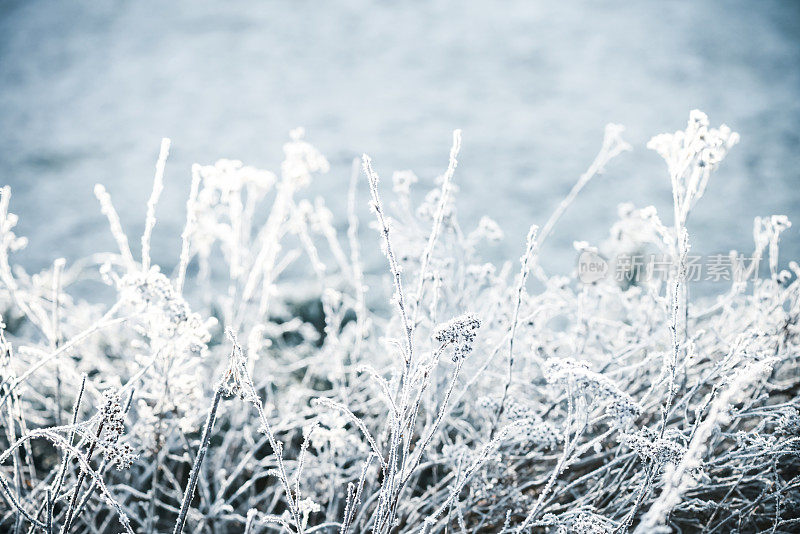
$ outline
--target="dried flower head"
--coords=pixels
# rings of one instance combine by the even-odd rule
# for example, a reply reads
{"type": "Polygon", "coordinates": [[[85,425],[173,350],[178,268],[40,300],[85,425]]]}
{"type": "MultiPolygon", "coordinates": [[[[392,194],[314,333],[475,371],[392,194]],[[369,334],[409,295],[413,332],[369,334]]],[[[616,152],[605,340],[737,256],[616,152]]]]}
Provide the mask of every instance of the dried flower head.
{"type": "Polygon", "coordinates": [[[641,412],[641,408],[630,395],[620,390],[618,386],[605,376],[601,374],[590,370],[586,363],[577,361],[571,358],[549,358],[544,365],[543,372],[548,383],[571,384],[575,392],[584,395],[592,401],[606,400],[606,413],[617,426],[624,427],[629,425],[641,412]]]}
{"type": "Polygon", "coordinates": [[[672,436],[667,436],[662,438],[658,437],[655,433],[647,428],[643,428],[634,433],[624,434],[622,437],[622,441],[637,453],[642,460],[650,461],[658,471],[668,464],[677,465],[683,457],[687,449],[672,436]]]}
{"type": "Polygon", "coordinates": [[[492,242],[502,241],[504,235],[502,230],[496,221],[484,215],[480,220],[478,226],[470,235],[471,240],[476,241],[483,239],[492,242]]]}
{"type": "Polygon", "coordinates": [[[226,396],[237,396],[242,400],[247,402],[258,403],[260,400],[254,397],[253,391],[248,382],[247,361],[243,350],[236,337],[231,330],[225,332],[232,343],[232,347],[227,367],[219,386],[226,396]]]}
{"type": "Polygon", "coordinates": [[[393,192],[399,195],[406,196],[410,193],[411,186],[419,181],[418,177],[411,170],[406,170],[402,171],[397,171],[392,174],[393,192]]]}
{"type": "Polygon", "coordinates": [[[481,322],[475,315],[468,313],[452,319],[448,322],[440,326],[435,330],[433,335],[435,340],[443,346],[452,345],[454,350],[453,357],[453,361],[457,361],[467,356],[471,353],[477,330],[480,328],[481,322]]]}
{"type": "Polygon", "coordinates": [[[188,304],[176,290],[171,281],[155,266],[145,272],[134,270],[116,280],[121,299],[142,312],[148,337],[155,338],[168,339],[174,343],[177,349],[190,355],[201,356],[210,338],[209,327],[216,322],[212,319],[204,321],[199,314],[192,312],[188,304]]]}
{"type": "Polygon", "coordinates": [[[603,516],[591,511],[579,511],[575,512],[566,512],[556,517],[551,514],[545,516],[547,522],[555,523],[556,527],[555,532],[558,534],[609,534],[615,531],[616,525],[614,522],[603,516]]]}
{"type": "Polygon", "coordinates": [[[329,170],[329,162],[315,147],[303,140],[306,131],[302,128],[296,128],[290,132],[291,141],[285,144],[283,148],[285,154],[285,158],[282,164],[282,173],[284,180],[288,180],[294,187],[301,187],[307,185],[311,180],[311,174],[319,172],[324,173],[329,170]]]}
{"type": "Polygon", "coordinates": [[[800,436],[800,413],[796,408],[790,407],[786,407],[782,412],[777,421],[777,430],[779,433],[791,436],[800,436]]]}
{"type": "Polygon", "coordinates": [[[120,438],[124,435],[124,413],[118,393],[113,390],[106,390],[103,395],[103,401],[100,407],[100,414],[102,429],[98,442],[103,452],[105,460],[113,465],[119,470],[128,468],[137,458],[128,444],[120,442],[120,438]]]}

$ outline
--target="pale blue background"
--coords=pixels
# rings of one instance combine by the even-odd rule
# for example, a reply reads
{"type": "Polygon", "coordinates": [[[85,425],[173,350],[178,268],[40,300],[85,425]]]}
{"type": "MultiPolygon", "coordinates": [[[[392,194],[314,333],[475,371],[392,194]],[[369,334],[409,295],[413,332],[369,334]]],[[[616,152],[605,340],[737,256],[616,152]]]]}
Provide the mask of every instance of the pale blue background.
{"type": "Polygon", "coordinates": [[[113,250],[113,243],[91,192],[94,182],[105,182],[129,231],[140,233],[161,135],[174,140],[154,244],[155,260],[169,267],[176,262],[190,164],[229,157],[277,170],[288,130],[300,124],[332,163],[331,173],[313,185],[312,194],[321,194],[342,214],[351,158],[365,151],[373,156],[378,171],[388,178],[393,169],[410,168],[429,181],[446,166],[452,128],[464,130],[463,155],[457,176],[462,223],[469,228],[483,213],[494,217],[507,232],[507,242],[489,252],[496,258],[517,259],[529,223],[542,223],[595,155],[605,122],[623,122],[635,150],[614,163],[606,174],[590,184],[564,218],[543,254],[544,265],[565,271],[574,265],[573,239],[602,240],[615,217],[617,203],[655,204],[668,222],[671,196],[662,161],[643,146],[652,134],[683,128],[690,108],[705,109],[714,125],[724,121],[741,133],[742,141],[717,173],[691,221],[695,252],[749,250],[753,215],[788,213],[798,225],[787,234],[783,258],[798,258],[800,217],[800,4],[795,2],[535,2],[531,1],[319,2],[299,0],[282,2],[78,2],[0,1],[0,180],[14,188],[12,210],[20,215],[19,231],[31,239],[30,248],[17,258],[30,268],[46,267],[59,254],[71,259],[99,250],[113,250]]]}

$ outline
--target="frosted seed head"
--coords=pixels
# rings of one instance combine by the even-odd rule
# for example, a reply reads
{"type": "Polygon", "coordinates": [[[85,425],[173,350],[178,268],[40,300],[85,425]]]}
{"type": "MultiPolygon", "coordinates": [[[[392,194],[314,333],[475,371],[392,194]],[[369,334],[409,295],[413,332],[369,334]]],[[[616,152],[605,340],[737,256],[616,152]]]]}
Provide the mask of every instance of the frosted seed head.
{"type": "Polygon", "coordinates": [[[476,237],[482,238],[488,241],[493,242],[499,241],[503,239],[504,235],[499,225],[492,219],[486,216],[485,216],[480,219],[478,227],[475,232],[476,237]]]}
{"type": "Polygon", "coordinates": [[[410,170],[403,171],[397,171],[392,174],[393,192],[399,195],[409,195],[411,186],[419,181],[418,177],[410,170]]]}
{"type": "Polygon", "coordinates": [[[435,330],[433,335],[435,340],[443,346],[449,345],[453,345],[454,350],[453,361],[458,361],[471,353],[477,330],[480,328],[481,322],[474,314],[468,313],[457,317],[442,325],[435,330]]]}
{"type": "Polygon", "coordinates": [[[616,527],[615,523],[605,517],[588,510],[584,511],[570,512],[561,513],[556,519],[550,513],[547,517],[548,521],[555,521],[556,528],[555,532],[558,534],[610,534],[614,531],[616,527]]]}

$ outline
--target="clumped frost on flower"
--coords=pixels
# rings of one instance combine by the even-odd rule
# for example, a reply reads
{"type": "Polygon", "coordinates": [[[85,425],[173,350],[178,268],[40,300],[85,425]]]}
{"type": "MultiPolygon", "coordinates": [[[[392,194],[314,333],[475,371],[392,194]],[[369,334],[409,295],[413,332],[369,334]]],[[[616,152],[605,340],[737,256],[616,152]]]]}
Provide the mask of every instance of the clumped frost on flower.
{"type": "Polygon", "coordinates": [[[393,193],[403,196],[409,195],[412,186],[419,181],[418,177],[411,170],[407,170],[403,171],[397,171],[392,174],[393,193]]]}
{"type": "Polygon", "coordinates": [[[643,459],[652,462],[656,469],[659,470],[668,464],[677,465],[683,457],[687,448],[674,439],[660,437],[656,436],[653,432],[645,427],[634,433],[628,434],[622,436],[623,441],[643,459]]]}
{"type": "Polygon", "coordinates": [[[143,330],[149,338],[174,342],[174,348],[187,354],[200,357],[210,339],[209,329],[216,321],[204,321],[200,315],[192,312],[185,300],[175,290],[171,281],[154,267],[146,273],[138,271],[127,273],[118,280],[116,285],[120,294],[120,302],[132,306],[145,323],[143,330]]]}
{"type": "Polygon", "coordinates": [[[795,436],[800,436],[800,411],[796,408],[789,407],[780,414],[777,423],[777,429],[779,433],[795,436]]]}
{"type": "Polygon", "coordinates": [[[395,532],[641,533],[679,531],[793,532],[800,509],[800,376],[800,265],[779,257],[780,242],[796,231],[784,215],[764,215],[754,220],[752,263],[725,256],[741,275],[721,283],[718,297],[697,299],[688,286],[688,255],[697,231],[688,218],[739,136],[694,110],[684,131],[654,137],[648,145],[665,160],[673,194],[673,214],[623,203],[604,243],[575,242],[575,251],[602,260],[649,251],[669,258],[665,278],[640,280],[640,267],[611,266],[631,277],[586,280],[548,272],[539,261],[554,227],[586,184],[628,149],[620,125],[607,126],[597,157],[549,216],[536,216],[518,262],[488,263],[480,250],[504,238],[493,220],[461,221],[457,210],[461,132],[456,130],[437,177],[399,171],[384,185],[368,156],[355,163],[353,177],[330,176],[349,184],[346,220],[338,221],[324,200],[303,193],[330,165],[298,129],[291,132],[277,174],[230,160],[194,166],[185,178],[191,186],[174,266],[153,264],[149,251],[161,193],[179,173],[164,174],[170,141],[163,140],[141,238],[127,237],[110,192],[100,184],[94,189],[117,249],[73,263],[58,258],[40,272],[28,273],[12,260],[27,243],[17,232],[8,186],[0,194],[0,532],[129,532],[323,532],[388,534],[395,532]],[[110,302],[93,297],[98,273],[117,292],[110,302]],[[381,251],[386,273],[365,270],[366,258],[381,251]],[[369,201],[374,223],[359,219],[359,207],[369,201]],[[448,355],[455,365],[438,365],[448,355]]]}
{"type": "Polygon", "coordinates": [[[124,415],[119,396],[116,392],[109,390],[104,393],[103,403],[100,410],[100,421],[103,426],[100,438],[100,445],[103,451],[105,460],[113,465],[119,470],[129,468],[137,456],[128,444],[120,441],[124,433],[124,415]]]}
{"type": "Polygon", "coordinates": [[[491,242],[501,241],[504,235],[499,225],[492,219],[486,216],[485,216],[480,219],[478,226],[470,236],[473,240],[484,239],[491,242]]]}
{"type": "Polygon", "coordinates": [[[591,402],[602,400],[607,401],[606,413],[618,425],[624,427],[630,425],[641,412],[641,408],[630,395],[624,392],[611,381],[608,377],[590,370],[588,365],[570,358],[551,359],[544,362],[543,373],[549,383],[567,385],[573,388],[576,393],[585,397],[591,402]]]}
{"type": "Polygon", "coordinates": [[[474,314],[466,314],[450,320],[445,324],[438,327],[433,334],[435,340],[443,346],[452,346],[453,350],[453,360],[457,361],[469,355],[472,351],[477,332],[481,325],[480,321],[474,314]]]}
{"type": "Polygon", "coordinates": [[[595,513],[587,511],[571,512],[564,513],[557,517],[548,518],[556,524],[554,532],[557,534],[611,534],[616,529],[616,525],[608,519],[595,513]]]}

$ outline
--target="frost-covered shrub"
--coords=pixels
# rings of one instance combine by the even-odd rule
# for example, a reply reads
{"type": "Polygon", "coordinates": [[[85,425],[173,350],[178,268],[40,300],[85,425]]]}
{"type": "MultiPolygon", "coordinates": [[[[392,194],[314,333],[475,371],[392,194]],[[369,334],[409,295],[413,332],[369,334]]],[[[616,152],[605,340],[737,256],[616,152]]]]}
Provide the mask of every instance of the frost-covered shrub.
{"type": "Polygon", "coordinates": [[[186,221],[173,273],[151,263],[149,252],[169,144],[163,142],[137,260],[105,187],[94,189],[118,248],[70,265],[58,258],[49,269],[31,275],[11,260],[27,240],[15,234],[8,186],[0,197],[0,530],[12,532],[378,532],[523,532],[586,533],[682,531],[794,532],[800,525],[800,374],[798,370],[799,266],[779,269],[779,239],[791,225],[783,215],[756,218],[751,262],[736,264],[739,271],[719,298],[689,301],[691,227],[688,216],[738,136],[725,127],[711,128],[706,115],[694,110],[684,131],[656,136],[648,145],[666,160],[675,205],[670,226],[654,208],[622,205],[606,242],[574,244],[579,253],[597,261],[648,250],[669,259],[664,277],[586,278],[546,273],[537,260],[557,222],[581,189],[615,157],[629,148],[618,125],[608,126],[599,155],[549,218],[530,230],[519,261],[493,264],[480,257],[481,243],[504,239],[493,220],[459,221],[455,185],[461,133],[456,131],[446,169],[425,195],[410,194],[426,182],[409,171],[398,172],[384,185],[367,156],[351,179],[346,230],[340,233],[324,200],[303,198],[303,189],[329,165],[298,130],[292,131],[278,175],[229,160],[193,167],[186,221]],[[385,256],[387,276],[363,271],[363,250],[378,247],[385,256]],[[110,303],[75,285],[108,284],[116,296],[110,303]],[[368,193],[375,219],[366,226],[355,209],[368,193]],[[381,288],[388,288],[389,307],[379,305],[381,288]]]}

